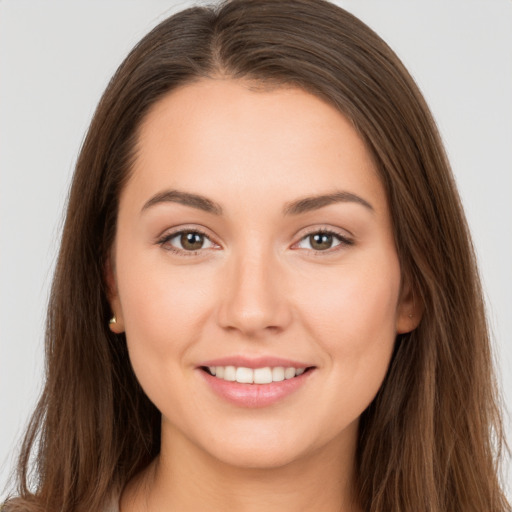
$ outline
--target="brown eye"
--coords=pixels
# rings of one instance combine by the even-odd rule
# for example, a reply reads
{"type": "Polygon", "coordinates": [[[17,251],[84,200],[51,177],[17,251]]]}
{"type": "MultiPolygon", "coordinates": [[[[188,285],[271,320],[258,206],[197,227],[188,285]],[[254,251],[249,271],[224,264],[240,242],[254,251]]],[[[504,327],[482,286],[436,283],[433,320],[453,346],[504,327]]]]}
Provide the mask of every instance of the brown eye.
{"type": "Polygon", "coordinates": [[[215,247],[215,245],[209,238],[209,237],[201,232],[193,230],[184,230],[163,236],[158,242],[163,248],[172,252],[183,255],[193,255],[205,249],[210,249],[215,247]]]}
{"type": "Polygon", "coordinates": [[[180,236],[180,242],[183,249],[192,251],[201,249],[203,245],[205,236],[196,232],[183,232],[180,236]]]}
{"type": "Polygon", "coordinates": [[[298,248],[305,249],[319,253],[329,251],[331,249],[340,248],[353,245],[355,241],[335,232],[327,231],[316,231],[318,232],[313,232],[303,237],[297,245],[298,248]]]}
{"type": "Polygon", "coordinates": [[[332,234],[326,233],[318,233],[309,235],[310,244],[312,249],[320,251],[330,249],[332,246],[334,238],[332,234]]]}

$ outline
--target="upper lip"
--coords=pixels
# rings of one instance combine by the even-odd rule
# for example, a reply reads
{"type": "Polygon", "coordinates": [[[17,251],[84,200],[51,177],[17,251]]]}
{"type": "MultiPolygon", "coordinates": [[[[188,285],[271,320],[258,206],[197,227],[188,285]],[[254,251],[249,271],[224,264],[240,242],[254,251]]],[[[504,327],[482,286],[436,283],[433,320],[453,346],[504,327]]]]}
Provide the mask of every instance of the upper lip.
{"type": "Polygon", "coordinates": [[[199,364],[198,367],[227,366],[243,367],[255,369],[255,368],[272,367],[283,367],[304,368],[312,367],[314,365],[294,360],[271,356],[263,356],[251,358],[244,356],[229,356],[211,360],[205,361],[199,364]]]}

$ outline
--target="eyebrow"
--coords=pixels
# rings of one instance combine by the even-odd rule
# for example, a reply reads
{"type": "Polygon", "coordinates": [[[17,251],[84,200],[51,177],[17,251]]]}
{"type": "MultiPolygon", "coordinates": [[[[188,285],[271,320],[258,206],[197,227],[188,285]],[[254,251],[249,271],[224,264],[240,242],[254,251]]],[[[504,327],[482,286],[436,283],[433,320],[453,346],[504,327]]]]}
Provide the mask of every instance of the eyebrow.
{"type": "Polygon", "coordinates": [[[203,196],[186,192],[175,190],[167,190],[157,194],[147,201],[142,208],[142,212],[155,205],[163,203],[172,202],[181,204],[205,211],[206,212],[216,215],[222,215],[222,207],[217,203],[203,196]]]}
{"type": "Polygon", "coordinates": [[[315,210],[336,203],[346,203],[348,202],[360,204],[374,213],[374,208],[369,202],[357,195],[346,191],[339,191],[330,194],[326,194],[303,198],[286,204],[283,210],[283,215],[297,215],[315,210]]]}
{"type": "MultiPolygon", "coordinates": [[[[329,194],[326,194],[302,198],[285,204],[283,211],[283,215],[287,216],[292,215],[297,215],[316,210],[329,205],[337,203],[345,203],[350,202],[359,204],[373,212],[374,208],[369,202],[357,195],[346,191],[340,191],[329,194]]],[[[223,209],[219,204],[201,195],[186,192],[177,190],[167,190],[158,193],[148,200],[144,205],[141,212],[143,212],[149,208],[158,204],[170,202],[178,203],[210,213],[219,216],[223,215],[223,209]]]]}

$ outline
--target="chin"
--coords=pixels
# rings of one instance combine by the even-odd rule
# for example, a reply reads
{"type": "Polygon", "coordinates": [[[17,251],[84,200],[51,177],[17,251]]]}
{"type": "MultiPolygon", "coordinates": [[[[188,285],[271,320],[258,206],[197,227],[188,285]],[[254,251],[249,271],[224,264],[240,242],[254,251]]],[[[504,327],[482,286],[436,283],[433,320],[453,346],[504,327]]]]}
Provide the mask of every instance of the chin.
{"type": "Polygon", "coordinates": [[[289,465],[302,459],[314,448],[310,445],[300,447],[305,443],[301,443],[296,439],[292,439],[288,435],[285,440],[282,436],[274,436],[269,439],[269,436],[259,436],[253,435],[248,437],[238,438],[231,437],[225,440],[227,442],[204,447],[209,454],[224,464],[242,469],[267,469],[280,468],[289,465]]]}
{"type": "Polygon", "coordinates": [[[238,451],[231,449],[229,453],[223,453],[217,458],[224,464],[241,469],[265,470],[281,468],[291,464],[299,460],[300,458],[299,454],[286,452],[283,451],[279,452],[274,449],[270,450],[266,449],[258,449],[258,447],[246,447],[245,449],[238,451]]]}

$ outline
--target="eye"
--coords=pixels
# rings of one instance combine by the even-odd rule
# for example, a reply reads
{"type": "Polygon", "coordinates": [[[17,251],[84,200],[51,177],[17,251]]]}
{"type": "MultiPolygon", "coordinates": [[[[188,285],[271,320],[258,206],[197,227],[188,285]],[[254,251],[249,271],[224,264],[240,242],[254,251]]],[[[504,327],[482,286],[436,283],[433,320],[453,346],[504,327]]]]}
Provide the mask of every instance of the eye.
{"type": "Polygon", "coordinates": [[[170,251],[186,255],[192,255],[197,254],[200,250],[212,248],[216,246],[205,233],[197,230],[182,230],[173,233],[167,234],[158,240],[158,244],[170,251]]]}
{"type": "Polygon", "coordinates": [[[353,245],[354,241],[334,231],[326,230],[320,230],[310,233],[302,238],[300,242],[297,245],[298,248],[312,250],[318,252],[326,252],[336,247],[353,245]]]}

